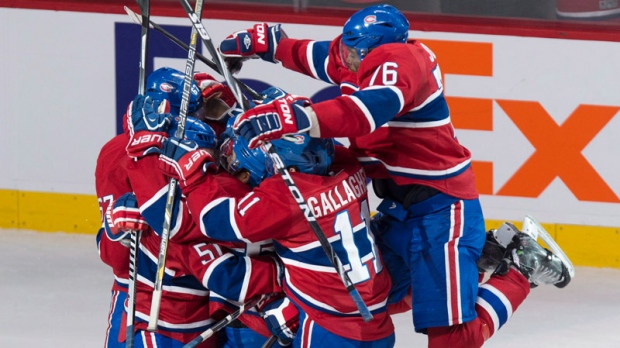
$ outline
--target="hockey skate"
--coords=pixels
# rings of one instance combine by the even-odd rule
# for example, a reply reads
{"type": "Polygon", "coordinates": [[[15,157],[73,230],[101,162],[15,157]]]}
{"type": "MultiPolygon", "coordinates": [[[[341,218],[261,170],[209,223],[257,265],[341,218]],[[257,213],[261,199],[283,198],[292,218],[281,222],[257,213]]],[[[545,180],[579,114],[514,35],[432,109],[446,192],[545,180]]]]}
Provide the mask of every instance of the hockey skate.
{"type": "Polygon", "coordinates": [[[508,222],[504,222],[498,229],[491,229],[486,234],[486,240],[480,257],[477,263],[478,268],[480,273],[495,271],[503,259],[507,247],[512,241],[512,239],[518,230],[514,225],[508,222]]]}
{"type": "Polygon", "coordinates": [[[559,288],[563,288],[571,281],[572,275],[568,266],[557,256],[552,252],[544,248],[530,235],[519,231],[514,236],[511,243],[508,245],[504,258],[494,273],[503,274],[507,273],[510,267],[513,267],[526,277],[530,283],[531,288],[543,284],[552,284],[559,288]]]}

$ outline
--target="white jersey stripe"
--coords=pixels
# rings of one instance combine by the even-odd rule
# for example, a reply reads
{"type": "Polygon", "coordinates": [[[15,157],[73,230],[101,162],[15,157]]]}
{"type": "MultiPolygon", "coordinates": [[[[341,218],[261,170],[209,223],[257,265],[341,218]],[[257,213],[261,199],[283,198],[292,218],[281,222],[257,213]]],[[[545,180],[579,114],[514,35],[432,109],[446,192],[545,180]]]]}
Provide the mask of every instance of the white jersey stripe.
{"type": "Polygon", "coordinates": [[[358,98],[352,95],[348,96],[344,96],[350,98],[357,106],[362,112],[364,115],[369,124],[370,128],[370,132],[374,131],[376,129],[376,125],[374,119],[372,115],[364,103],[358,98]]]}
{"type": "Polygon", "coordinates": [[[436,91],[432,94],[418,106],[411,109],[410,111],[416,111],[421,109],[434,100],[440,96],[443,92],[443,87],[442,87],[436,91]]]}
{"type": "Polygon", "coordinates": [[[442,120],[425,122],[415,122],[391,121],[383,125],[382,127],[407,128],[433,128],[442,126],[447,125],[451,123],[450,116],[442,120]]]}
{"type": "Polygon", "coordinates": [[[310,71],[312,75],[315,79],[319,79],[318,73],[317,73],[314,65],[313,56],[313,47],[315,42],[311,41],[307,46],[306,48],[306,52],[307,62],[310,69],[310,71]]]}
{"type": "Polygon", "coordinates": [[[443,176],[451,174],[459,171],[470,164],[471,160],[472,159],[468,159],[451,168],[446,169],[442,170],[428,170],[420,169],[408,168],[393,166],[389,165],[382,161],[376,158],[372,157],[357,157],[362,164],[366,163],[377,162],[381,162],[389,171],[398,173],[419,175],[424,176],[443,176]]]}

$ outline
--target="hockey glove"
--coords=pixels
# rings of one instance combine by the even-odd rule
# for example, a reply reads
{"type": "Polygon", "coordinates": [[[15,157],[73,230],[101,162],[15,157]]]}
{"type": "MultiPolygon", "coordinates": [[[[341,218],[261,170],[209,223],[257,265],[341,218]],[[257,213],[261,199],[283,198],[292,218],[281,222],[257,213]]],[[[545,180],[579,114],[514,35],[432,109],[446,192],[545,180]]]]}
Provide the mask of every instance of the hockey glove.
{"type": "Polygon", "coordinates": [[[108,207],[106,213],[105,225],[104,225],[107,236],[111,241],[120,241],[120,242],[129,237],[129,233],[133,231],[145,231],[149,229],[149,226],[140,213],[135,195],[132,193],[126,193],[117,199],[111,204],[108,207]]]}
{"type": "Polygon", "coordinates": [[[167,135],[167,131],[170,125],[171,115],[157,113],[152,98],[139,95],[134,98],[128,109],[130,116],[127,120],[130,139],[126,149],[129,156],[135,159],[151,154],[158,154],[162,145],[162,141],[167,135]]]}
{"type": "Polygon", "coordinates": [[[249,148],[253,149],[261,145],[263,142],[280,138],[285,135],[305,132],[312,128],[314,116],[312,110],[305,107],[310,105],[310,100],[306,98],[290,95],[277,99],[272,103],[261,105],[249,110],[237,117],[233,126],[233,131],[237,134],[247,139],[249,148]]]}
{"type": "Polygon", "coordinates": [[[231,108],[236,105],[236,100],[234,95],[230,88],[224,84],[218,81],[212,76],[208,74],[203,72],[198,73],[194,74],[194,79],[199,86],[202,92],[202,96],[205,101],[212,98],[218,98],[222,100],[227,106],[231,108]]]}
{"type": "Polygon", "coordinates": [[[141,215],[136,197],[133,193],[126,193],[120,197],[114,202],[111,214],[114,227],[124,231],[145,231],[149,229],[149,226],[145,219],[141,215]]]}
{"type": "Polygon", "coordinates": [[[281,346],[287,346],[291,344],[295,338],[299,325],[299,313],[296,307],[292,304],[288,298],[284,297],[267,304],[261,310],[264,321],[272,334],[278,337],[278,341],[281,346]]]}
{"type": "Polygon", "coordinates": [[[244,57],[255,58],[259,57],[267,61],[274,63],[278,62],[275,58],[275,53],[280,40],[287,37],[286,33],[281,28],[281,24],[269,27],[266,23],[257,24],[251,29],[236,32],[229,36],[220,43],[220,52],[226,57],[244,57]]]}
{"type": "Polygon", "coordinates": [[[272,86],[262,91],[261,93],[264,97],[264,99],[259,103],[264,104],[272,103],[277,99],[283,98],[289,94],[280,88],[272,86]]]}
{"type": "Polygon", "coordinates": [[[180,140],[175,137],[164,140],[162,150],[159,159],[159,168],[165,174],[177,180],[182,191],[186,194],[193,188],[196,183],[200,182],[206,172],[217,172],[217,167],[212,156],[206,149],[200,148],[193,140],[180,140]]]}

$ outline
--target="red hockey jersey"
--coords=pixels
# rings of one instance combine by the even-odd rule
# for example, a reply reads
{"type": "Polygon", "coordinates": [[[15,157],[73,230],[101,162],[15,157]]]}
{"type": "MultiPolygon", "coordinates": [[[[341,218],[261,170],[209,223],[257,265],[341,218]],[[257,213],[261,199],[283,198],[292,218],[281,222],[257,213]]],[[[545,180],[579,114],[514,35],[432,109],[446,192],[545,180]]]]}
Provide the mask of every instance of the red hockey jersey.
{"type": "Polygon", "coordinates": [[[99,254],[102,261],[111,267],[115,278],[115,282],[112,289],[127,292],[128,282],[129,254],[129,249],[118,242],[109,240],[104,230],[104,225],[105,213],[108,207],[115,199],[132,190],[126,171],[126,165],[130,160],[126,153],[125,148],[129,140],[127,134],[121,134],[116,136],[106,143],[101,149],[97,160],[95,172],[95,180],[96,190],[102,221],[102,226],[97,236],[97,242],[99,254]]]}
{"type": "Polygon", "coordinates": [[[336,160],[332,165],[334,176],[323,176],[292,173],[292,177],[343,264],[346,271],[374,316],[373,322],[365,323],[309,225],[303,213],[279,175],[265,180],[250,193],[244,196],[227,196],[212,177],[206,177],[205,182],[187,195],[188,205],[195,218],[199,218],[201,230],[211,238],[230,241],[239,240],[247,243],[273,237],[275,249],[285,265],[285,291],[288,297],[303,309],[318,324],[338,335],[356,340],[367,341],[381,339],[391,334],[394,328],[386,309],[387,298],[391,283],[389,276],[383,267],[373,236],[368,227],[369,219],[369,209],[367,199],[366,175],[352,153],[345,148],[337,147],[336,160]]]}
{"type": "Polygon", "coordinates": [[[361,63],[355,78],[341,63],[336,53],[339,45],[339,37],[330,43],[290,39],[283,39],[278,46],[276,57],[286,67],[340,86],[344,93],[343,84],[355,84],[358,88],[352,93],[312,105],[319,122],[318,129],[311,130],[311,135],[323,137],[349,137],[351,147],[371,178],[391,178],[400,185],[420,184],[432,187],[449,195],[463,199],[474,199],[478,197],[471,165],[471,154],[456,138],[444,94],[441,73],[434,53],[420,41],[410,40],[405,44],[384,44],[372,50],[361,63]]]}

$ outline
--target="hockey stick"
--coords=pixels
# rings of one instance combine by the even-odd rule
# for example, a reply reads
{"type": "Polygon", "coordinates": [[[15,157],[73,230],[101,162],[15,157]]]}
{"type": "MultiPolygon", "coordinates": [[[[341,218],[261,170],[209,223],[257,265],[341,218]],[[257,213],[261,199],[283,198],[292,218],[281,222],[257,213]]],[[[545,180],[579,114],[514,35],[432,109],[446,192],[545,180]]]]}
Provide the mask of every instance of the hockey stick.
{"type": "Polygon", "coordinates": [[[134,331],[136,296],[137,263],[138,254],[137,253],[138,246],[140,242],[141,231],[131,231],[130,248],[129,273],[129,286],[128,293],[129,297],[128,302],[127,316],[126,333],[126,348],[134,348],[134,331]]]}
{"type": "Polygon", "coordinates": [[[192,9],[188,1],[189,0],[180,0],[181,4],[183,7],[192,23],[193,29],[197,31],[206,47],[213,58],[217,67],[235,96],[237,103],[247,109],[249,104],[244,99],[239,86],[228,69],[222,57],[216,49],[208,33],[202,24],[200,18],[192,9]]]}
{"type": "MultiPolygon", "coordinates": [[[[162,289],[167,251],[172,217],[175,201],[177,185],[177,180],[170,178],[168,189],[168,194],[165,209],[164,223],[162,227],[160,249],[158,257],[158,262],[154,286],[149,319],[147,330],[152,332],[157,329],[158,318],[160,309],[162,294],[162,289]]],[[[196,55],[197,37],[197,30],[192,28],[187,60],[186,63],[181,106],[178,121],[178,127],[175,133],[175,137],[183,139],[185,131],[185,125],[187,117],[187,108],[189,104],[190,92],[192,84],[196,55]]],[[[196,0],[195,11],[200,14],[202,13],[203,0],[196,0]]]]}
{"type": "MultiPolygon", "coordinates": [[[[130,254],[128,280],[129,280],[127,317],[126,328],[126,348],[134,348],[134,333],[136,297],[137,261],[138,256],[137,251],[141,235],[141,231],[130,231],[130,254]]],[[[140,57],[138,94],[144,95],[146,90],[146,72],[148,45],[149,27],[145,25],[141,25],[141,48],[140,57]]],[[[143,21],[149,22],[150,14],[150,0],[135,0],[139,7],[143,21]]]]}
{"type": "MultiPolygon", "coordinates": [[[[268,152],[285,182],[318,239],[323,249],[334,267],[363,318],[367,322],[372,320],[373,316],[349,277],[344,270],[342,263],[336,254],[325,234],[316,220],[316,218],[294,182],[288,170],[276,152],[274,147],[268,144],[268,152]]],[[[243,96],[231,74],[226,67],[222,57],[215,48],[209,35],[200,20],[192,10],[187,0],[180,0],[180,1],[193,24],[193,28],[197,29],[204,43],[220,69],[225,79],[235,96],[239,105],[245,105],[241,101],[243,96]]]]}
{"type": "MultiPolygon", "coordinates": [[[[149,20],[150,27],[161,33],[177,45],[187,51],[189,49],[188,45],[183,42],[165,29],[151,20],[149,20]]],[[[251,98],[257,100],[263,100],[264,96],[257,92],[253,89],[241,81],[234,77],[233,77],[242,90],[250,95],[251,98]]],[[[218,67],[212,60],[210,60],[201,54],[197,52],[196,55],[198,59],[204,63],[209,67],[218,73],[223,76],[218,67]]],[[[124,8],[128,15],[135,23],[140,24],[142,23],[142,19],[137,14],[127,7],[125,6],[124,8]]]]}
{"type": "Polygon", "coordinates": [[[260,347],[263,348],[270,348],[275,344],[278,339],[278,337],[274,335],[273,335],[260,347]]]}
{"type": "Polygon", "coordinates": [[[217,332],[235,320],[248,309],[254,307],[271,296],[270,294],[265,294],[254,298],[241,305],[236,311],[228,315],[224,318],[202,333],[194,339],[181,348],[192,348],[203,342],[217,332]]]}

